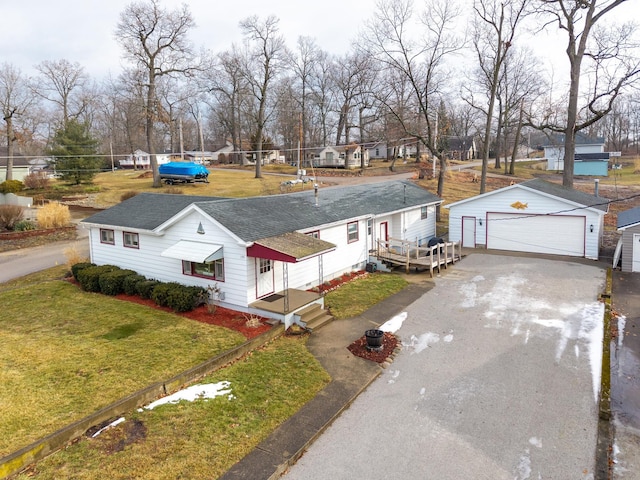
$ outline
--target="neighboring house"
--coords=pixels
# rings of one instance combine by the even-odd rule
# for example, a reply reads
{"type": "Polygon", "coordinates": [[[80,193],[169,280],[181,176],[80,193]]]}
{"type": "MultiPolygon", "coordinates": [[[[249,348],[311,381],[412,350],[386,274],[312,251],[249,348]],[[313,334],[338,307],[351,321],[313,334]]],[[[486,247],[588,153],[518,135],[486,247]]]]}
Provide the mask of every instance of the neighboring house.
{"type": "Polygon", "coordinates": [[[226,141],[225,145],[217,147],[213,151],[211,155],[211,161],[221,163],[231,163],[232,159],[230,154],[234,151],[233,143],[226,141]]]}
{"type": "MultiPolygon", "coordinates": [[[[128,155],[125,159],[119,160],[119,167],[126,169],[151,169],[150,158],[150,154],[141,150],[137,150],[132,154],[128,155]]],[[[171,155],[166,153],[157,153],[156,158],[158,165],[169,163],[171,160],[171,155]]]]}
{"type": "Polygon", "coordinates": [[[344,273],[365,268],[377,239],[387,240],[391,237],[424,243],[435,235],[435,210],[441,199],[408,180],[355,186],[322,188],[315,195],[313,190],[281,195],[245,198],[223,198],[143,193],[83,220],[82,224],[89,229],[91,261],[97,264],[110,264],[132,269],[149,278],[217,288],[219,304],[234,309],[279,319],[290,325],[296,312],[309,303],[323,302],[322,298],[307,291],[344,273]],[[285,301],[283,307],[275,308],[275,300],[285,301]]]}
{"type": "MultiPolygon", "coordinates": [[[[13,180],[24,181],[24,178],[31,173],[39,171],[44,171],[49,165],[48,161],[43,158],[31,158],[20,155],[13,155],[12,176],[13,180]]],[[[0,182],[6,181],[8,158],[8,156],[0,156],[0,182]]]]}
{"type": "Polygon", "coordinates": [[[602,241],[604,217],[608,210],[608,203],[606,199],[539,179],[534,179],[447,205],[449,212],[449,241],[462,241],[462,247],[484,247],[492,249],[575,256],[597,259],[602,241]]]}
{"type": "Polygon", "coordinates": [[[477,152],[474,136],[450,136],[446,138],[447,148],[447,154],[449,158],[457,160],[471,160],[477,157],[477,152]]]}
{"type": "MultiPolygon", "coordinates": [[[[620,258],[621,260],[621,270],[624,272],[640,272],[640,207],[636,207],[631,209],[620,212],[617,216],[617,230],[623,234],[620,240],[621,252],[620,258]]],[[[617,267],[618,258],[614,258],[614,268],[617,267]]]]}
{"type": "Polygon", "coordinates": [[[331,168],[329,167],[339,168],[356,169],[361,167],[362,163],[361,155],[364,155],[365,166],[369,166],[369,154],[367,149],[363,150],[361,146],[357,144],[351,144],[347,145],[329,146],[316,149],[311,149],[307,151],[307,166],[310,162],[313,167],[324,168],[331,168]]]}
{"type": "Polygon", "coordinates": [[[376,142],[370,142],[363,144],[363,146],[367,152],[369,160],[388,160],[387,144],[384,142],[378,141],[376,142]]]}
{"type": "MultiPolygon", "coordinates": [[[[599,175],[608,175],[608,155],[607,153],[604,173],[601,173],[604,159],[604,157],[584,160],[578,158],[583,154],[602,154],[604,151],[605,141],[604,137],[592,138],[578,132],[576,136],[574,174],[579,175],[592,175],[591,171],[597,171],[599,175]],[[599,165],[588,165],[592,162],[599,162],[599,165]],[[582,165],[578,165],[582,162],[587,162],[582,165]]],[[[565,138],[564,134],[551,135],[547,138],[548,142],[543,146],[545,158],[547,159],[547,170],[561,171],[564,170],[564,142],[565,138]]]]}

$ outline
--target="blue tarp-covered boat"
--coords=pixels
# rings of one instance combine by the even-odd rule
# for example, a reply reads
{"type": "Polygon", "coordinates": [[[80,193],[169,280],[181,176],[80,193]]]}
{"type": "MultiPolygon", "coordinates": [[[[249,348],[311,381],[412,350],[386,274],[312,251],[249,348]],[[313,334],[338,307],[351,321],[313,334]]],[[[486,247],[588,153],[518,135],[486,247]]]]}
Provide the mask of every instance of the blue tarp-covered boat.
{"type": "Polygon", "coordinates": [[[168,184],[190,182],[208,182],[209,171],[202,165],[190,162],[171,162],[166,164],[160,165],[159,170],[160,178],[168,184]]]}

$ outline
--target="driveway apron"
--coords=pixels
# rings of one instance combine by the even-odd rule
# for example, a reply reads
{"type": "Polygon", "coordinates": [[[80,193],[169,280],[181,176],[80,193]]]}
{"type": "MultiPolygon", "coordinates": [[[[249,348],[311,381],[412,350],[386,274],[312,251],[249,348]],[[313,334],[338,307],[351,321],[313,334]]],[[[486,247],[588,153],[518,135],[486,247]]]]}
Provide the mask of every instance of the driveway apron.
{"type": "Polygon", "coordinates": [[[603,305],[597,300],[605,284],[605,271],[597,265],[522,257],[472,254],[436,279],[436,286],[406,308],[407,318],[397,332],[403,348],[390,367],[340,416],[285,475],[285,479],[342,479],[360,477],[375,479],[539,479],[592,479],[594,474],[602,345],[603,305]]]}

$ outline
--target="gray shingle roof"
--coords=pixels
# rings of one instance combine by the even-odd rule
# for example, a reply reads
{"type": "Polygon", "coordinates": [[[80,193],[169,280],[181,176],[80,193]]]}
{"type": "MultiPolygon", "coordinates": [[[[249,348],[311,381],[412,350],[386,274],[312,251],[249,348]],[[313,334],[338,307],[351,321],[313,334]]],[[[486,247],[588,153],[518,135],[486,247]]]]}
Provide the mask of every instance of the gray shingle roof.
{"type": "Polygon", "coordinates": [[[617,227],[618,229],[635,225],[640,223],[640,207],[636,207],[631,209],[620,212],[617,215],[617,227]]]}
{"type": "Polygon", "coordinates": [[[252,241],[358,217],[383,214],[417,206],[441,203],[440,198],[409,181],[393,181],[370,184],[319,189],[317,206],[313,189],[295,193],[259,197],[237,198],[192,197],[180,195],[163,195],[156,201],[154,197],[160,194],[140,194],[116,206],[85,219],[83,222],[151,230],[165,222],[184,208],[193,203],[244,241],[252,241]]]}
{"type": "Polygon", "coordinates": [[[217,201],[225,198],[219,197],[211,197],[153,193],[139,193],[139,194],[116,205],[86,218],[81,222],[110,226],[146,230],[152,230],[194,202],[203,201],[217,201]]]}
{"type": "Polygon", "coordinates": [[[588,194],[583,192],[539,179],[532,179],[519,184],[540,192],[556,196],[584,206],[594,208],[606,212],[608,211],[608,200],[602,197],[588,194]]]}

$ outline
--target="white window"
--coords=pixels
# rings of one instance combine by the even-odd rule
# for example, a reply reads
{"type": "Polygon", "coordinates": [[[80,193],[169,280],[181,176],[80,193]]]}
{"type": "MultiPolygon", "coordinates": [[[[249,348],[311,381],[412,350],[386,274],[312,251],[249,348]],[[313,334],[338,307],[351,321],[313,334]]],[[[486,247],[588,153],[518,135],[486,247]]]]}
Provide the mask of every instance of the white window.
{"type": "Polygon", "coordinates": [[[260,263],[259,268],[260,274],[263,274],[268,272],[272,270],[272,264],[271,260],[267,259],[260,259],[260,263]]]}
{"type": "Polygon", "coordinates": [[[125,247],[132,248],[139,248],[139,237],[137,233],[127,232],[123,232],[123,244],[125,247]]]}
{"type": "Polygon", "coordinates": [[[107,244],[111,244],[111,245],[115,244],[114,230],[102,229],[100,229],[100,239],[101,243],[107,244]]]}
{"type": "Polygon", "coordinates": [[[421,206],[421,219],[426,219],[428,216],[428,210],[427,206],[423,206],[422,208],[421,206]]]}
{"type": "Polygon", "coordinates": [[[358,222],[350,222],[352,223],[348,223],[347,227],[348,233],[348,243],[352,243],[358,241],[359,237],[358,232],[358,222]]]}
{"type": "Polygon", "coordinates": [[[224,281],[224,262],[222,258],[209,263],[200,263],[185,261],[182,262],[183,268],[183,274],[192,276],[208,278],[220,281],[224,281]]]}

